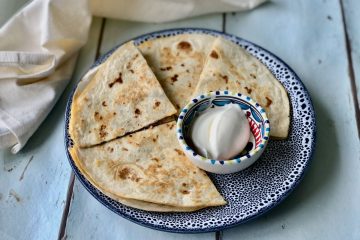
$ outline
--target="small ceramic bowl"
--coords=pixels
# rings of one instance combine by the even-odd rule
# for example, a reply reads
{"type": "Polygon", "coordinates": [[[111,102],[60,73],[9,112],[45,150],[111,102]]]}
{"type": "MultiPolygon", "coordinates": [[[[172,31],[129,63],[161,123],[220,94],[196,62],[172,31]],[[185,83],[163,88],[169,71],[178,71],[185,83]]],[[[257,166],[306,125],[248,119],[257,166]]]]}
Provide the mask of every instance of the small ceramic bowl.
{"type": "Polygon", "coordinates": [[[257,160],[263,152],[268,142],[270,130],[270,124],[263,108],[257,103],[249,97],[241,94],[240,93],[234,94],[228,91],[216,91],[201,95],[190,101],[182,110],[177,121],[177,135],[179,142],[185,153],[191,160],[196,165],[200,168],[210,172],[222,174],[233,173],[247,168],[257,160]],[[190,135],[192,122],[195,118],[197,112],[205,111],[209,107],[221,107],[230,103],[238,104],[245,113],[249,122],[251,132],[249,141],[244,150],[239,155],[232,159],[228,160],[223,160],[209,159],[200,155],[194,150],[190,135]]]}

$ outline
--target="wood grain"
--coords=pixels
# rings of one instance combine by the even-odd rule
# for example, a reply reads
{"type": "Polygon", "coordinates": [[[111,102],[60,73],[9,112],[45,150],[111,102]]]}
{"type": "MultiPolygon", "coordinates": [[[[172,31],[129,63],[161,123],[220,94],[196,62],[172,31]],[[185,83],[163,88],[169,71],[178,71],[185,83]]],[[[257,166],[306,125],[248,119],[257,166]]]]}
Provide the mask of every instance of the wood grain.
{"type": "Polygon", "coordinates": [[[302,183],[283,203],[263,217],[233,229],[224,231],[223,236],[224,240],[239,239],[360,239],[360,209],[358,203],[360,196],[358,189],[360,182],[360,150],[354,111],[354,103],[351,94],[351,86],[348,71],[348,61],[340,5],[338,1],[294,1],[278,0],[267,4],[252,12],[233,15],[227,15],[227,31],[252,41],[264,47],[277,55],[290,65],[301,78],[311,94],[317,116],[318,138],[315,155],[311,166],[302,183]]]}
{"type": "Polygon", "coordinates": [[[173,28],[190,27],[200,27],[213,29],[218,30],[222,30],[222,14],[212,14],[214,15],[209,15],[168,23],[159,24],[149,23],[130,22],[126,21],[120,21],[111,19],[107,19],[105,27],[103,39],[103,43],[100,49],[100,53],[103,54],[105,53],[115,46],[130,39],[153,31],[169,29],[173,28]]]}
{"type": "Polygon", "coordinates": [[[28,3],[30,1],[28,0],[4,0],[0,1],[0,27],[14,14],[22,7],[28,3]]]}
{"type": "Polygon", "coordinates": [[[88,239],[112,239],[116,240],[143,239],[157,239],[159,240],[164,239],[169,240],[174,239],[179,240],[183,239],[192,240],[201,240],[214,239],[214,233],[200,234],[179,234],[163,232],[140,226],[121,217],[109,210],[88,193],[78,180],[75,180],[74,193],[70,213],[67,224],[66,235],[66,240],[79,239],[83,239],[84,235],[88,239]]]}
{"type": "Polygon", "coordinates": [[[348,0],[340,0],[343,17],[343,20],[347,50],[348,60],[348,71],[349,77],[351,81],[351,88],[353,97],[355,113],[355,117],[357,122],[358,132],[358,136],[360,139],[360,30],[359,26],[360,16],[360,12],[357,10],[360,9],[360,1],[348,0]]]}
{"type": "MultiPolygon", "coordinates": [[[[27,145],[19,154],[15,155],[5,150],[0,150],[0,239],[56,239],[58,234],[58,229],[60,224],[66,196],[65,190],[69,180],[70,172],[70,168],[66,161],[63,145],[63,122],[64,104],[58,104],[53,110],[47,120],[42,124],[40,128],[29,141],[27,145]]],[[[16,0],[14,1],[0,1],[0,26],[22,6],[28,1],[16,0]]]]}
{"type": "MultiPolygon", "coordinates": [[[[67,223],[66,228],[66,239],[79,239],[86,234],[89,238],[96,239],[102,238],[105,239],[145,239],[151,237],[151,239],[215,239],[215,233],[199,234],[187,235],[189,234],[175,234],[162,232],[149,229],[138,225],[122,218],[109,210],[91,196],[76,179],[74,191],[74,198],[72,201],[67,223]]],[[[212,28],[218,30],[222,30],[222,14],[206,16],[169,23],[159,24],[138,23],[106,19],[103,36],[101,38],[100,54],[103,54],[115,46],[136,36],[149,32],[164,29],[183,27],[203,27],[212,28]]]]}

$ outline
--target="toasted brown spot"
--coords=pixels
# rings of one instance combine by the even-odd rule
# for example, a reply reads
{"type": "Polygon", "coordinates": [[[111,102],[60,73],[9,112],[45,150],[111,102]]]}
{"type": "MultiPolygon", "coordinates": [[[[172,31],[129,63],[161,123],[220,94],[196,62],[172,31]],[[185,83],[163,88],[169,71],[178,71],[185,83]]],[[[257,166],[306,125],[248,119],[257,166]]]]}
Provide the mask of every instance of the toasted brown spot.
{"type": "Polygon", "coordinates": [[[186,65],[182,63],[181,66],[184,67],[186,65]]]}
{"type": "Polygon", "coordinates": [[[188,86],[190,89],[192,85],[191,84],[190,82],[188,85],[188,86]]]}
{"type": "Polygon", "coordinates": [[[100,112],[95,112],[94,115],[95,120],[101,120],[104,118],[98,113],[100,112]]]}
{"type": "Polygon", "coordinates": [[[217,52],[213,50],[210,55],[212,58],[216,59],[220,58],[219,57],[217,52]]]}
{"type": "Polygon", "coordinates": [[[161,71],[168,71],[172,69],[172,68],[173,67],[170,66],[166,67],[160,68],[161,71]]]}
{"type": "Polygon", "coordinates": [[[113,112],[114,117],[116,114],[116,112],[113,112]]]}
{"type": "Polygon", "coordinates": [[[170,131],[175,125],[174,124],[170,124],[169,127],[170,131]]]}
{"type": "Polygon", "coordinates": [[[107,106],[106,101],[103,101],[102,104],[102,106],[106,107],[107,106]]]}
{"type": "Polygon", "coordinates": [[[123,152],[124,151],[128,151],[128,149],[124,147],[122,147],[123,152]]]}
{"type": "Polygon", "coordinates": [[[188,185],[186,183],[182,183],[182,186],[186,187],[188,185]]]}
{"type": "Polygon", "coordinates": [[[178,109],[180,109],[180,106],[177,104],[174,106],[178,109]]]}
{"type": "Polygon", "coordinates": [[[151,158],[151,160],[153,160],[157,162],[159,162],[159,159],[155,157],[151,158]]]}
{"type": "Polygon", "coordinates": [[[268,107],[272,104],[272,100],[270,98],[266,97],[265,97],[267,101],[266,107],[268,107]]]}
{"type": "Polygon", "coordinates": [[[109,147],[106,149],[110,152],[113,152],[115,150],[111,147],[109,147]]]}
{"type": "Polygon", "coordinates": [[[157,139],[156,138],[152,138],[152,141],[155,142],[156,142],[157,139]]]}
{"type": "Polygon", "coordinates": [[[250,72],[250,76],[255,79],[256,79],[256,75],[251,73],[250,72]]]}
{"type": "Polygon", "coordinates": [[[191,50],[192,48],[191,44],[190,43],[185,41],[180,41],[182,42],[178,43],[177,48],[183,50],[191,50]]]}
{"type": "Polygon", "coordinates": [[[180,150],[176,148],[174,149],[178,154],[179,155],[185,156],[185,153],[184,155],[183,151],[180,150]]]}
{"type": "Polygon", "coordinates": [[[190,73],[189,69],[187,69],[186,72],[189,73],[190,73]]]}
{"type": "Polygon", "coordinates": [[[126,168],[122,169],[122,170],[118,172],[118,176],[122,179],[126,179],[130,172],[128,168],[126,168]]]}
{"type": "Polygon", "coordinates": [[[135,114],[140,115],[141,113],[141,112],[137,107],[135,110],[135,114]]]}
{"type": "Polygon", "coordinates": [[[245,87],[243,88],[246,89],[247,93],[250,94],[251,94],[252,90],[251,88],[245,87]]]}
{"type": "Polygon", "coordinates": [[[130,134],[129,137],[132,137],[132,134],[130,134]]]}
{"type": "Polygon", "coordinates": [[[141,180],[141,178],[137,177],[137,175],[129,169],[127,168],[123,168],[122,170],[118,171],[118,177],[124,180],[127,179],[129,179],[133,181],[137,182],[141,180]]]}
{"type": "Polygon", "coordinates": [[[224,78],[226,85],[228,82],[228,76],[226,75],[220,75],[223,80],[224,78]]]}
{"type": "Polygon", "coordinates": [[[161,103],[158,101],[156,101],[153,107],[153,109],[154,109],[160,106],[161,103]]]}
{"type": "Polygon", "coordinates": [[[105,132],[106,126],[107,125],[101,125],[99,134],[101,138],[104,138],[107,134],[106,130],[105,132]]]}
{"type": "Polygon", "coordinates": [[[172,78],[171,76],[171,80],[174,82],[176,82],[178,79],[177,80],[178,76],[176,73],[172,78]]]}
{"type": "Polygon", "coordinates": [[[189,194],[189,191],[187,190],[181,190],[181,193],[184,194],[189,194]]]}
{"type": "Polygon", "coordinates": [[[132,73],[134,73],[134,70],[130,69],[129,71],[132,73]]]}
{"type": "Polygon", "coordinates": [[[120,71],[118,78],[112,82],[108,84],[108,85],[111,89],[115,83],[119,83],[122,84],[123,82],[122,78],[122,74],[120,71]]]}

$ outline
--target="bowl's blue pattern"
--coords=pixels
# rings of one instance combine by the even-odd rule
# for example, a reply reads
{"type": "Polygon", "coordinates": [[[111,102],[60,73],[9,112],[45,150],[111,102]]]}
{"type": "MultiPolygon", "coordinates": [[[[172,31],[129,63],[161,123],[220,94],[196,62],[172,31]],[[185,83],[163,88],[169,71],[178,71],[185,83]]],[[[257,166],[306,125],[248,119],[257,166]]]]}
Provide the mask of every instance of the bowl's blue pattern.
{"type": "Polygon", "coordinates": [[[226,90],[223,91],[219,90],[218,91],[202,94],[193,99],[182,109],[177,122],[177,134],[180,144],[182,144],[184,150],[199,161],[206,161],[212,164],[228,165],[237,164],[249,159],[252,157],[266,145],[269,137],[270,129],[269,121],[263,108],[256,102],[248,96],[246,96],[240,93],[235,94],[226,90]],[[198,154],[193,149],[190,134],[192,122],[197,115],[199,113],[207,109],[207,108],[222,107],[230,103],[239,105],[246,115],[250,125],[251,135],[249,142],[244,151],[234,158],[235,159],[225,161],[221,160],[208,159],[198,154]]]}
{"type": "MultiPolygon", "coordinates": [[[[207,34],[215,36],[221,36],[239,45],[266,65],[287,90],[291,103],[291,123],[289,135],[286,140],[275,141],[269,140],[268,145],[260,159],[250,167],[238,173],[223,175],[209,174],[214,183],[228,203],[226,206],[209,208],[190,213],[161,213],[144,211],[125,206],[106,196],[94,187],[80,172],[76,166],[67,149],[73,145],[69,135],[68,128],[72,98],[72,94],[68,101],[65,118],[65,147],[69,161],[78,179],[95,198],[111,210],[123,217],[144,226],[163,231],[187,233],[193,233],[217,231],[237,225],[258,217],[274,207],[287,197],[303,178],[305,171],[308,167],[315,148],[316,130],[314,109],[309,95],[305,87],[299,78],[289,66],[273,54],[266,50],[252,43],[235,36],[212,30],[204,29],[184,28],[178,29],[166,30],[143,35],[134,39],[135,44],[139,44],[150,39],[166,37],[186,33],[190,34],[195,33],[207,34]]],[[[93,67],[105,61],[117,47],[116,47],[96,61],[93,67]]]]}

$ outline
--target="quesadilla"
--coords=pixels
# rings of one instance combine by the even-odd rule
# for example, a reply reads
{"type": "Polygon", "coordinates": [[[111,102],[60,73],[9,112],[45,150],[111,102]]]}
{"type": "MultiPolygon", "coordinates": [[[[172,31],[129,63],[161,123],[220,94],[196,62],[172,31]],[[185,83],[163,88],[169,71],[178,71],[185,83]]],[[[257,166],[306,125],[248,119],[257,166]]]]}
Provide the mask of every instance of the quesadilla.
{"type": "Polygon", "coordinates": [[[185,106],[190,99],[198,82],[200,74],[209,51],[211,48],[213,42],[216,38],[210,35],[193,33],[195,34],[184,34],[163,38],[149,40],[139,45],[138,47],[150,66],[170,100],[176,107],[179,110],[185,106]]]}
{"type": "Polygon", "coordinates": [[[120,47],[101,65],[93,78],[80,93],[74,95],[71,112],[69,131],[72,138],[77,145],[81,147],[85,147],[94,145],[120,137],[130,132],[136,131],[166,117],[176,114],[176,110],[167,97],[156,78],[141,54],[131,41],[120,47]]]}
{"type": "Polygon", "coordinates": [[[76,164],[80,170],[92,184],[109,196],[114,198],[126,205],[134,206],[142,209],[160,211],[193,211],[204,207],[224,205],[226,203],[213,184],[205,172],[197,168],[185,155],[182,151],[176,137],[175,130],[176,124],[174,120],[173,122],[146,129],[100,145],[89,148],[79,148],[75,146],[69,150],[76,164]]]}
{"type": "Polygon", "coordinates": [[[132,199],[123,198],[113,195],[109,193],[106,193],[107,196],[125,205],[130,207],[148,211],[159,212],[192,212],[200,209],[205,207],[198,206],[200,207],[179,207],[161,204],[157,204],[155,203],[138,200],[132,199]]]}
{"type": "Polygon", "coordinates": [[[259,60],[252,56],[239,46],[232,42],[221,37],[219,37],[214,43],[208,56],[195,91],[193,97],[212,91],[219,90],[229,90],[236,93],[241,93],[249,96],[259,103],[265,109],[271,125],[271,136],[279,138],[286,138],[288,133],[290,118],[289,119],[290,111],[289,100],[285,89],[266,67],[259,60]]]}

